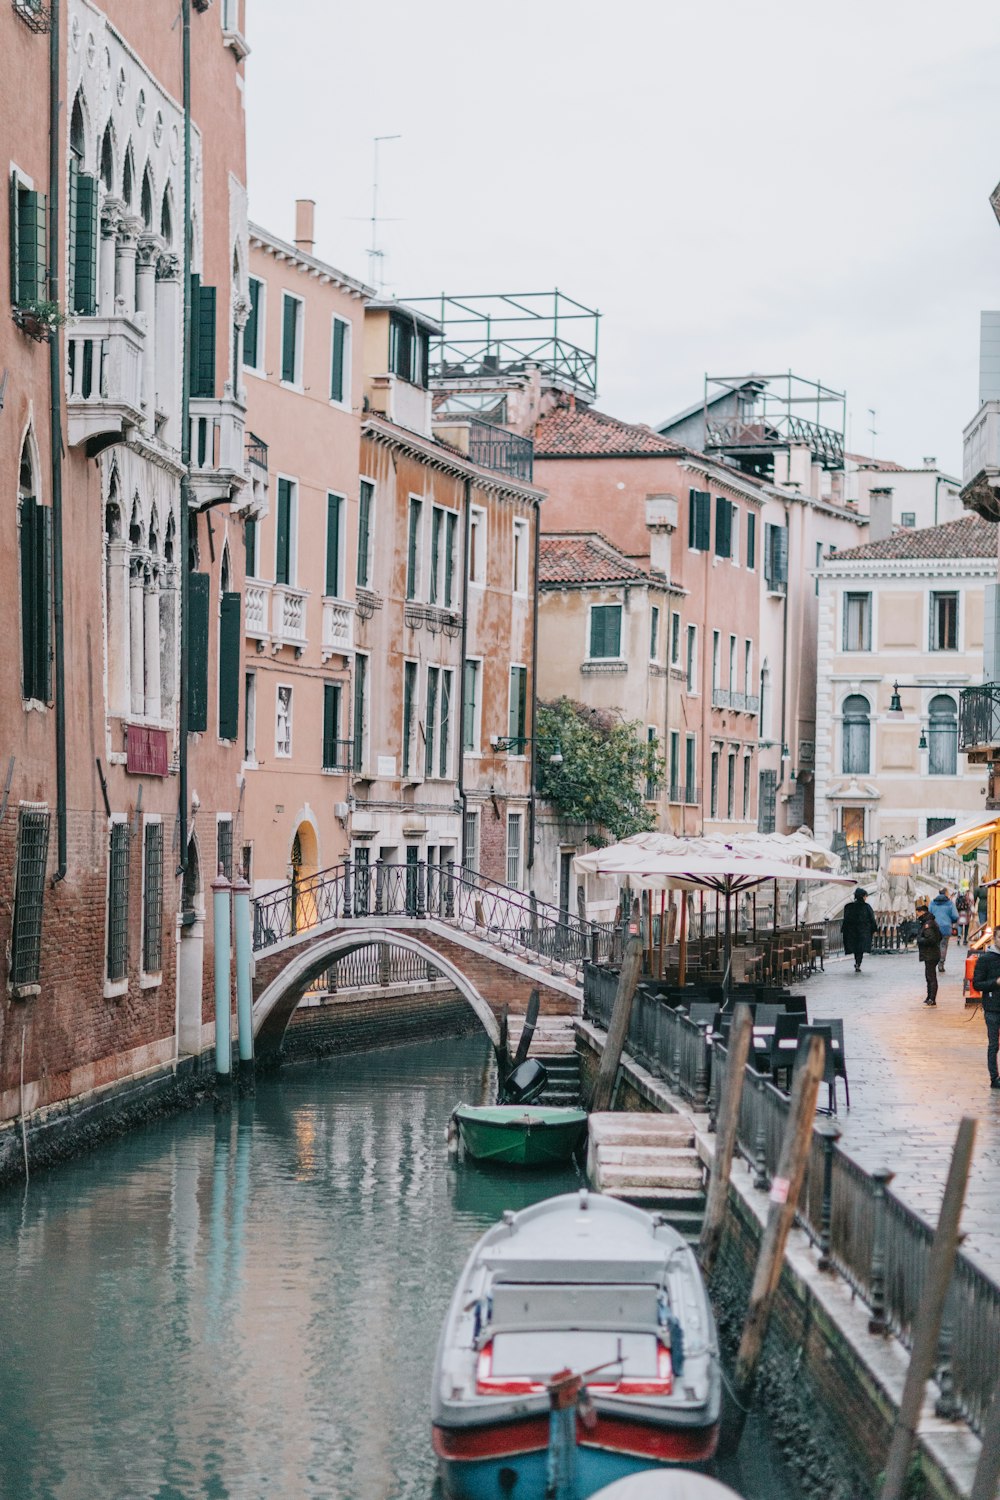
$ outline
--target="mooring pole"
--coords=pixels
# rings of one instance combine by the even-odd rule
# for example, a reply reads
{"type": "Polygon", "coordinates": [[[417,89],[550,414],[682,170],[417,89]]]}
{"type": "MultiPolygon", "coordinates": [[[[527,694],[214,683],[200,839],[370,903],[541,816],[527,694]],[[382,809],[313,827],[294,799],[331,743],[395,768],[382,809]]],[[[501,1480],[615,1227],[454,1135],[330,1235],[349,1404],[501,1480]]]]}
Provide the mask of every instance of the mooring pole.
{"type": "Polygon", "coordinates": [[[233,887],[239,1065],[240,1086],[249,1093],[254,1089],[254,1053],[252,1011],[251,963],[250,885],[240,876],[233,887]]]}
{"type": "Polygon", "coordinates": [[[641,970],[643,958],[643,945],[641,935],[635,934],[628,939],[625,949],[608,1032],[589,1106],[592,1112],[604,1111],[609,1108],[631,1017],[632,1005],[641,970]]]}
{"type": "Polygon", "coordinates": [[[976,1123],[972,1117],[962,1117],[954,1147],[938,1223],[931,1246],[923,1292],[913,1325],[913,1345],[901,1402],[893,1428],[880,1500],[901,1500],[906,1482],[926,1384],[932,1370],[937,1350],[943,1309],[959,1243],[959,1225],[973,1149],[976,1123]]]}
{"type": "Polygon", "coordinates": [[[732,1161],[736,1142],[739,1112],[752,1033],[752,1013],[745,1001],[736,1005],[727,1054],[727,1061],[724,1090],[718,1107],[716,1147],[711,1172],[707,1201],[698,1250],[698,1257],[705,1276],[711,1275],[721,1242],[727,1203],[732,1161]]]}
{"type": "Polygon", "coordinates": [[[231,1075],[231,1019],[230,996],[231,971],[230,918],[230,883],[221,870],[212,885],[215,998],[215,1052],[217,1081],[229,1082],[231,1075]]]}
{"type": "Polygon", "coordinates": [[[982,1444],[971,1493],[970,1500],[994,1500],[1000,1483],[1000,1386],[998,1386],[985,1419],[982,1432],[982,1444]]]}
{"type": "Polygon", "coordinates": [[[761,1245],[733,1377],[732,1400],[723,1425],[722,1442],[724,1451],[734,1451],[739,1443],[749,1409],[775,1292],[780,1279],[787,1239],[793,1220],[810,1150],[817,1092],[824,1070],[825,1055],[822,1037],[812,1037],[807,1054],[795,1073],[790,1107],[777,1170],[771,1185],[769,1214],[761,1245]]]}

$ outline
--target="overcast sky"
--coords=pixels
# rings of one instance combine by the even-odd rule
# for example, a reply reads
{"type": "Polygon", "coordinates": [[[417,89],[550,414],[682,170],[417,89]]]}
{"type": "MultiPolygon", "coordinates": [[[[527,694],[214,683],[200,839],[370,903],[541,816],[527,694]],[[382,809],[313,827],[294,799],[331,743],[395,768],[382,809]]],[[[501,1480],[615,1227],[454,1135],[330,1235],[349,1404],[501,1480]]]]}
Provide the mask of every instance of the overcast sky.
{"type": "Polygon", "coordinates": [[[701,398],[704,374],[792,370],[847,392],[850,447],[871,452],[869,407],[876,408],[876,454],[917,465],[926,454],[960,474],[962,429],[977,407],[979,309],[1000,306],[1000,231],[987,200],[1000,175],[1000,6],[990,0],[533,0],[383,0],[373,5],[331,0],[248,0],[247,112],[251,217],[290,240],[297,196],[317,199],[317,254],[368,280],[373,136],[400,134],[381,148],[379,232],[387,290],[399,294],[560,289],[601,312],[599,406],[619,416],[652,423],[701,398]]]}

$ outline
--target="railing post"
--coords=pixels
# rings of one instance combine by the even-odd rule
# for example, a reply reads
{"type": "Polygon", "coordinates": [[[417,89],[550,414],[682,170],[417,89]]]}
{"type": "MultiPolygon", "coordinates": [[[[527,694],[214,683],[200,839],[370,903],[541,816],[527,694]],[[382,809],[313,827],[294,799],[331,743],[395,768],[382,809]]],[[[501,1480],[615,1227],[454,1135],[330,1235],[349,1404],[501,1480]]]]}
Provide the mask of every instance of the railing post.
{"type": "Polygon", "coordinates": [[[453,919],[455,914],[455,861],[450,859],[447,863],[447,879],[445,889],[444,914],[447,919],[453,919]]]}
{"type": "Polygon", "coordinates": [[[385,876],[383,860],[379,857],[376,861],[375,868],[375,892],[374,915],[382,915],[384,907],[384,888],[385,876]]]}
{"type": "Polygon", "coordinates": [[[389,944],[383,943],[378,945],[378,979],[380,986],[385,987],[391,983],[391,952],[389,944]]]}
{"type": "Polygon", "coordinates": [[[951,1279],[945,1301],[939,1339],[938,1363],[936,1374],[936,1382],[939,1388],[939,1396],[935,1403],[935,1415],[946,1420],[954,1421],[962,1414],[956,1396],[952,1362],[953,1335],[955,1318],[955,1281],[951,1279]]]}
{"type": "Polygon", "coordinates": [[[692,1103],[697,1112],[704,1112],[708,1099],[708,1065],[709,1057],[707,1039],[707,1033],[703,1031],[698,1039],[697,1062],[692,1103]]]}
{"type": "Polygon", "coordinates": [[[755,1143],[755,1174],[753,1184],[754,1188],[760,1191],[768,1191],[770,1184],[767,1167],[764,1090],[764,1078],[758,1077],[755,1083],[757,1095],[757,1127],[755,1143]]]}
{"type": "Polygon", "coordinates": [[[879,1168],[872,1172],[874,1206],[871,1275],[871,1316],[869,1320],[869,1333],[884,1335],[889,1328],[885,1313],[886,1225],[886,1190],[895,1174],[887,1168],[879,1168]]]}
{"type": "Polygon", "coordinates": [[[344,885],[342,914],[346,918],[354,917],[352,887],[352,864],[348,859],[344,864],[344,885]]]}
{"type": "Polygon", "coordinates": [[[426,917],[426,882],[427,868],[426,861],[418,860],[417,868],[416,915],[418,919],[426,917]]]}
{"type": "Polygon", "coordinates": [[[823,1183],[820,1228],[818,1269],[825,1272],[833,1268],[830,1257],[832,1211],[832,1175],[834,1147],[841,1134],[839,1127],[830,1119],[817,1125],[816,1129],[824,1140],[823,1183]]]}
{"type": "Polygon", "coordinates": [[[599,934],[596,924],[591,923],[590,926],[590,960],[592,964],[598,964],[599,960],[599,934]]]}

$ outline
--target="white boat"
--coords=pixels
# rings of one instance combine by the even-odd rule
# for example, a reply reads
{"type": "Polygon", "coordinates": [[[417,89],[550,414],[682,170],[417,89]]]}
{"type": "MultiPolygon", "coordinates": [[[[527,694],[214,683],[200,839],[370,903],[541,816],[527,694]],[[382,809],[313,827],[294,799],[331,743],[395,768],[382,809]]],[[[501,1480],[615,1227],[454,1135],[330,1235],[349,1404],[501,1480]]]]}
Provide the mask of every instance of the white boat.
{"type": "Polygon", "coordinates": [[[530,1496],[553,1492],[550,1447],[571,1448],[559,1461],[572,1463],[575,1489],[581,1499],[624,1477],[658,1466],[700,1466],[712,1460],[718,1439],[721,1392],[717,1339],[712,1311],[692,1250],[667,1221],[614,1199],[580,1191],[507,1215],[476,1244],[459,1280],[441,1333],[433,1377],[432,1431],[445,1500],[493,1500],[506,1494],[530,1496]],[[574,1377],[583,1377],[583,1393],[573,1392],[568,1424],[561,1397],[574,1377]]]}
{"type": "Polygon", "coordinates": [[[718,1481],[697,1473],[666,1473],[662,1470],[646,1471],[616,1482],[593,1496],[590,1500],[742,1500],[735,1491],[718,1481]]]}

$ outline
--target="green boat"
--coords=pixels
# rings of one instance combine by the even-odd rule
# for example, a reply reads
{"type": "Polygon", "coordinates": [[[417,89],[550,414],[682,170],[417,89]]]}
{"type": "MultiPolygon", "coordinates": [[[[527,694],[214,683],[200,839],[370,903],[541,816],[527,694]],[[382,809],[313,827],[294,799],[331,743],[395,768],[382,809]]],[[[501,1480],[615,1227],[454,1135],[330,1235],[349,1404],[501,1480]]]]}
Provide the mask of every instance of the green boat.
{"type": "Polygon", "coordinates": [[[462,1104],[455,1109],[452,1118],[457,1126],[461,1142],[468,1155],[478,1160],[525,1166],[542,1166],[567,1160],[586,1137],[588,1115],[583,1109],[518,1104],[475,1107],[462,1104]]]}

